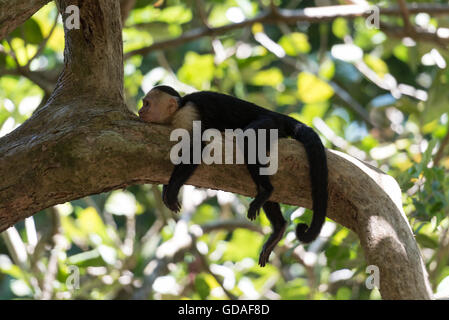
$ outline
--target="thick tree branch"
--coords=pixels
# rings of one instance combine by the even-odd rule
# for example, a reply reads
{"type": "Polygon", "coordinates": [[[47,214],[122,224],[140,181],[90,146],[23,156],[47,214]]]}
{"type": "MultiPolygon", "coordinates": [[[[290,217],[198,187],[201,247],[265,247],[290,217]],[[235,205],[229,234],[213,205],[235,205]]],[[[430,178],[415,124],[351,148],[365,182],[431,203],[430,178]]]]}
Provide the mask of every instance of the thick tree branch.
{"type": "Polygon", "coordinates": [[[0,3],[0,40],[1,40],[12,31],[22,24],[43,6],[51,0],[2,0],[0,3]]]}
{"type": "MultiPolygon", "coordinates": [[[[0,173],[3,178],[0,182],[0,231],[44,208],[85,196],[141,183],[166,183],[172,168],[169,158],[170,145],[169,138],[170,128],[142,123],[132,114],[116,110],[113,106],[95,106],[85,100],[78,103],[90,108],[68,108],[54,105],[52,114],[45,109],[9,135],[1,139],[0,156],[0,173]]],[[[393,178],[346,155],[328,151],[330,200],[329,217],[356,232],[359,236],[369,264],[377,265],[381,271],[381,291],[384,298],[430,298],[430,293],[422,260],[411,230],[401,208],[401,192],[393,178]]],[[[281,140],[279,148],[279,171],[272,179],[275,190],[272,200],[311,208],[307,159],[303,147],[294,140],[281,140]]],[[[188,183],[194,185],[254,196],[256,191],[244,165],[202,165],[188,183]]]]}

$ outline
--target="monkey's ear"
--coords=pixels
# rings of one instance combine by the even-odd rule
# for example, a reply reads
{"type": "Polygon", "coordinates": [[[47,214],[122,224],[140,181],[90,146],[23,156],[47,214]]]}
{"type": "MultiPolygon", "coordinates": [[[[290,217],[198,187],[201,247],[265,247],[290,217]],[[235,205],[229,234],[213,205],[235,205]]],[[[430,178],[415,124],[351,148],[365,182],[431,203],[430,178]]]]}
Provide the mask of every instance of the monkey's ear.
{"type": "Polygon", "coordinates": [[[178,107],[178,102],[176,98],[172,97],[171,97],[169,101],[169,112],[170,114],[174,114],[177,111],[178,107]]]}

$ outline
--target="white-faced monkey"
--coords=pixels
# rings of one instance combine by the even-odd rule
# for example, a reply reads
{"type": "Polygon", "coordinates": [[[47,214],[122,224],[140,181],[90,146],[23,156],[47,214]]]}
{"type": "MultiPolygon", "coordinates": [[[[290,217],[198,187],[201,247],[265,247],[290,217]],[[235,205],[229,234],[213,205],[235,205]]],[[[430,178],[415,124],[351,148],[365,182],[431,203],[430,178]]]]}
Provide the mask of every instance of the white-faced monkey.
{"type": "MultiPolygon", "coordinates": [[[[326,153],[319,136],[308,126],[288,116],[265,109],[254,104],[231,96],[219,93],[206,91],[197,92],[181,97],[179,93],[171,87],[161,85],[153,88],[143,99],[143,106],[139,112],[140,118],[146,122],[162,124],[169,124],[177,128],[192,129],[192,122],[196,120],[201,121],[201,130],[216,129],[222,131],[229,129],[255,129],[277,129],[279,138],[292,137],[303,144],[307,154],[310,170],[314,214],[310,227],[305,224],[298,224],[296,228],[296,235],[299,240],[306,243],[310,242],[318,236],[325,220],[328,197],[328,173],[326,153]]],[[[260,266],[264,266],[268,260],[270,253],[281,239],[286,227],[286,222],[282,215],[279,203],[268,200],[274,189],[268,175],[260,175],[259,170],[262,166],[257,160],[255,164],[246,164],[250,174],[257,187],[257,195],[250,205],[248,211],[248,219],[254,220],[262,207],[273,227],[273,232],[263,247],[259,260],[260,266]]],[[[180,210],[178,199],[178,191],[194,172],[198,164],[188,163],[179,163],[174,169],[167,185],[163,186],[163,201],[168,208],[176,212],[180,210]]]]}

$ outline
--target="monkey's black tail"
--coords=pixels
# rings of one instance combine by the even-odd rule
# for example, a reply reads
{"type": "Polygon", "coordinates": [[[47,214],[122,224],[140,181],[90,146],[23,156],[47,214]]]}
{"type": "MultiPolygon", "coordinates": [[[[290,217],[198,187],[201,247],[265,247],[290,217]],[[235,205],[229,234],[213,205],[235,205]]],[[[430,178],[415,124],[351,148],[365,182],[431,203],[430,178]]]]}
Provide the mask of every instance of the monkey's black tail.
{"type": "Polygon", "coordinates": [[[328,179],[327,156],[323,145],[318,135],[313,129],[302,123],[289,117],[289,134],[295,139],[302,143],[305,149],[309,163],[312,193],[313,209],[314,213],[310,227],[303,223],[297,225],[296,230],[296,236],[300,242],[308,243],[316,239],[320,232],[325,220],[328,200],[328,179]]]}

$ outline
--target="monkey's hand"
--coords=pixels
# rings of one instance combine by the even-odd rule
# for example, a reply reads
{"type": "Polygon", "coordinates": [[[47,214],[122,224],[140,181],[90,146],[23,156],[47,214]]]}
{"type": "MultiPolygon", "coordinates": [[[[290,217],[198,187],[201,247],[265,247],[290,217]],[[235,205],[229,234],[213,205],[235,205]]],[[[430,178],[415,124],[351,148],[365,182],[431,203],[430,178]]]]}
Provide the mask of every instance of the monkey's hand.
{"type": "Polygon", "coordinates": [[[179,212],[181,208],[181,206],[177,198],[177,196],[178,192],[174,192],[170,189],[169,185],[164,185],[163,188],[162,195],[162,199],[165,205],[171,210],[175,212],[179,212]]]}

